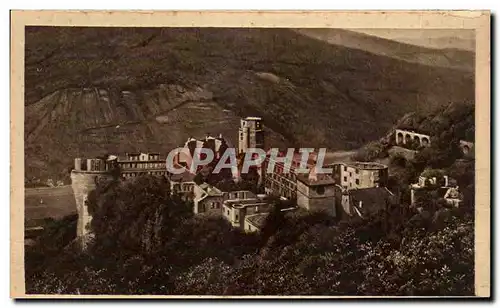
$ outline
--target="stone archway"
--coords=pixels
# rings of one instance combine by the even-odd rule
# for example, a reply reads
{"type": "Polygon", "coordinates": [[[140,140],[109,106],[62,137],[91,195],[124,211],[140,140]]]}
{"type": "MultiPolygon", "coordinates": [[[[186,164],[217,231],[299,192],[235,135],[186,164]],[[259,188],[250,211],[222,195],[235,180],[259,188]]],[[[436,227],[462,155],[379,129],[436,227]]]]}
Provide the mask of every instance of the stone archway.
{"type": "Polygon", "coordinates": [[[465,145],[464,145],[462,149],[464,154],[468,154],[470,151],[470,150],[469,146],[465,145]]]}
{"type": "Polygon", "coordinates": [[[425,137],[423,137],[422,140],[422,145],[424,146],[428,146],[429,144],[429,139],[425,137]]]}
{"type": "Polygon", "coordinates": [[[405,142],[403,143],[407,144],[411,143],[412,139],[410,134],[406,134],[405,138],[405,142]]]}
{"type": "Polygon", "coordinates": [[[419,136],[414,136],[413,140],[414,142],[415,143],[419,145],[420,147],[421,143],[421,140],[419,136]]]}
{"type": "Polygon", "coordinates": [[[398,132],[400,133],[397,133],[396,142],[396,144],[400,144],[404,143],[404,137],[402,132],[398,132]]]}

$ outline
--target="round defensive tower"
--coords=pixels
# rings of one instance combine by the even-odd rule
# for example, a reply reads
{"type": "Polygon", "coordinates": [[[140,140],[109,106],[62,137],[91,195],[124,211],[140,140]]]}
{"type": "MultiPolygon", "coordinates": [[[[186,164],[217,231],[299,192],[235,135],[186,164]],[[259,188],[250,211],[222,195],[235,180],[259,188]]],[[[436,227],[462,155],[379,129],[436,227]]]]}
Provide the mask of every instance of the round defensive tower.
{"type": "Polygon", "coordinates": [[[92,217],[89,213],[87,204],[88,194],[97,187],[98,183],[113,181],[116,177],[112,170],[112,162],[101,159],[86,159],[76,158],[74,168],[71,172],[72,187],[76,203],[78,216],[77,231],[77,236],[80,240],[83,248],[91,235],[89,227],[92,217]]]}

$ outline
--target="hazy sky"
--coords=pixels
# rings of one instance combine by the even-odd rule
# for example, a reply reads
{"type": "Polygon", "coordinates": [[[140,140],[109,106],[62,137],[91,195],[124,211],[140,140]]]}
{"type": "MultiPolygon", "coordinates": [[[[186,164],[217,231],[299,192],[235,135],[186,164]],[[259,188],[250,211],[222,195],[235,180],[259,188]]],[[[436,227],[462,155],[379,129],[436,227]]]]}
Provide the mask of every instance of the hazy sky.
{"type": "Polygon", "coordinates": [[[475,46],[475,34],[474,30],[448,29],[348,29],[354,31],[407,43],[428,47],[437,48],[457,48],[461,49],[474,50],[475,46]]]}

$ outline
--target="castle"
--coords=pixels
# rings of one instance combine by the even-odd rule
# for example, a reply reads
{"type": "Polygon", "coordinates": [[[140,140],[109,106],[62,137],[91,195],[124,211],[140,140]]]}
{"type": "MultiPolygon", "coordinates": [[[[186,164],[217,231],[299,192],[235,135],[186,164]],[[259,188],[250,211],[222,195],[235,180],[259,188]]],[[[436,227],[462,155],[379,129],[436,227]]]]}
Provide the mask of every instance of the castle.
{"type": "Polygon", "coordinates": [[[75,158],[74,163],[74,168],[71,172],[71,177],[72,187],[76,203],[78,215],[77,230],[77,235],[80,240],[83,247],[90,235],[89,226],[92,218],[89,212],[87,200],[89,193],[95,189],[100,182],[115,180],[116,176],[115,172],[117,165],[115,159],[92,158],[90,159],[75,158]]]}
{"type": "Polygon", "coordinates": [[[135,177],[145,174],[160,176],[166,176],[166,164],[165,160],[160,160],[160,153],[127,153],[125,157],[120,159],[119,157],[113,155],[109,155],[105,157],[84,159],[75,157],[73,170],[71,172],[71,184],[75,199],[78,213],[77,234],[83,246],[91,235],[89,231],[89,225],[92,218],[89,212],[87,201],[89,193],[95,189],[99,183],[114,181],[121,177],[123,179],[135,177]]]}
{"type": "MultiPolygon", "coordinates": [[[[159,153],[128,153],[122,158],[111,155],[105,157],[88,159],[76,158],[74,168],[71,173],[72,185],[79,215],[77,235],[84,245],[90,235],[89,225],[92,218],[88,211],[87,196],[100,182],[131,178],[146,174],[166,177],[170,181],[171,191],[181,194],[188,200],[193,202],[193,213],[198,214],[206,212],[216,212],[226,219],[234,226],[249,232],[256,231],[265,219],[266,213],[263,209],[268,208],[265,199],[254,195],[248,197],[249,192],[240,192],[246,194],[241,198],[239,193],[227,192],[206,184],[197,185],[193,180],[194,174],[189,172],[191,160],[196,148],[203,147],[211,148],[218,159],[228,147],[226,142],[222,136],[214,137],[208,135],[203,139],[188,138],[181,151],[174,158],[174,164],[187,170],[183,173],[174,175],[167,172],[166,161],[159,153]]],[[[266,194],[277,196],[296,203],[297,207],[310,211],[322,210],[333,216],[338,216],[336,203],[341,202],[340,196],[347,197],[346,202],[353,202],[346,192],[350,190],[383,187],[387,181],[387,166],[379,164],[358,162],[346,164],[334,164],[332,174],[316,174],[317,153],[310,153],[307,163],[309,174],[298,174],[295,169],[300,168],[301,153],[293,153],[290,163],[281,153],[276,159],[268,152],[262,165],[259,169],[260,180],[264,187],[266,194]],[[284,173],[285,163],[290,165],[290,170],[284,173]],[[273,169],[271,173],[261,172],[269,168],[273,169]]],[[[241,119],[238,133],[238,154],[252,148],[264,149],[265,131],[260,117],[248,117],[241,119]]]]}

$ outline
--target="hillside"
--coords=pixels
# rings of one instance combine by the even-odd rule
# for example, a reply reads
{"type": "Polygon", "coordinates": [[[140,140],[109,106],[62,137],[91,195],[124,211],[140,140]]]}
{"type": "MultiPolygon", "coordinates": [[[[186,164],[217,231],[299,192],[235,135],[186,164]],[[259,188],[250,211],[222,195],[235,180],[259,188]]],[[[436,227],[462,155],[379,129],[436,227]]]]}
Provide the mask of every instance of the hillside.
{"type": "MultiPolygon", "coordinates": [[[[373,35],[342,29],[301,29],[296,32],[324,41],[330,44],[367,51],[372,53],[397,59],[412,63],[450,68],[472,72],[474,69],[474,53],[469,50],[461,50],[464,44],[461,42],[455,42],[457,38],[433,38],[429,44],[435,48],[427,48],[387,39],[376,36],[377,31],[374,31],[373,35]],[[437,48],[440,44],[446,48],[437,48]],[[454,48],[455,45],[460,48],[454,48]]],[[[412,32],[407,30],[404,33],[412,32]]],[[[396,38],[400,40],[401,36],[396,38]]]]}
{"type": "Polygon", "coordinates": [[[440,108],[431,113],[411,113],[399,120],[396,126],[401,129],[416,131],[434,136],[438,138],[442,136],[451,136],[451,138],[458,140],[465,140],[474,142],[475,138],[475,111],[473,106],[467,104],[451,103],[448,105],[440,108]]]}
{"type": "Polygon", "coordinates": [[[64,177],[75,156],[139,150],[165,152],[183,143],[188,136],[202,136],[208,132],[228,136],[235,144],[239,117],[250,115],[261,115],[270,134],[268,146],[294,146],[327,147],[333,150],[352,149],[382,136],[402,115],[416,110],[431,111],[452,101],[474,101],[474,74],[466,71],[413,63],[343,46],[329,44],[287,29],[135,28],[81,28],[27,27],[26,35],[25,103],[26,107],[25,144],[26,177],[64,177]]]}
{"type": "Polygon", "coordinates": [[[430,48],[443,49],[450,48],[464,50],[474,52],[476,47],[475,40],[475,31],[471,29],[413,29],[410,31],[407,29],[399,29],[395,28],[391,29],[374,28],[370,29],[351,29],[354,31],[391,40],[408,44],[430,48]]]}

